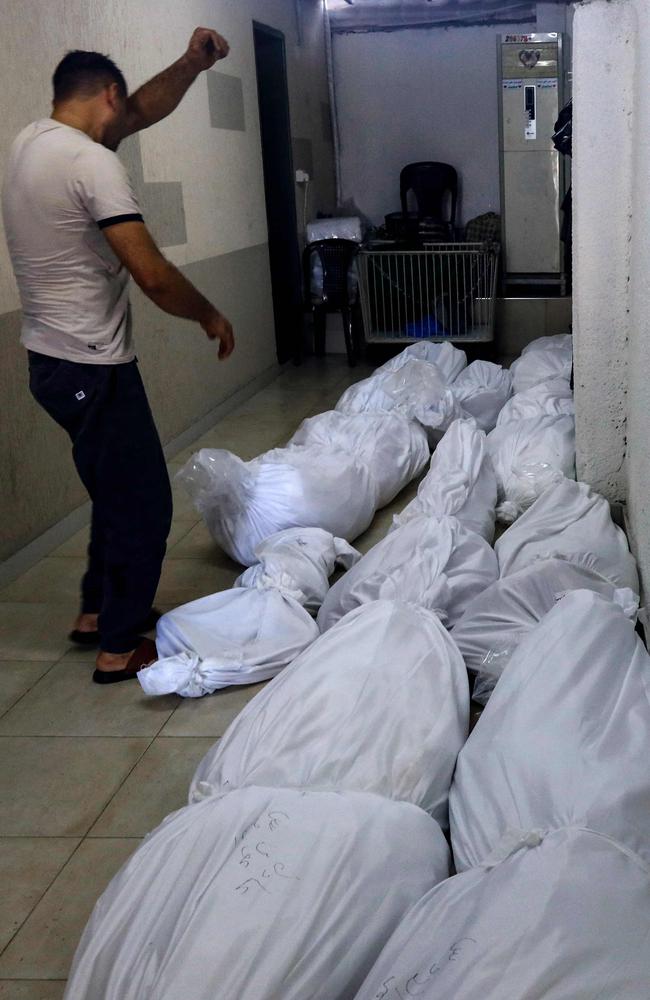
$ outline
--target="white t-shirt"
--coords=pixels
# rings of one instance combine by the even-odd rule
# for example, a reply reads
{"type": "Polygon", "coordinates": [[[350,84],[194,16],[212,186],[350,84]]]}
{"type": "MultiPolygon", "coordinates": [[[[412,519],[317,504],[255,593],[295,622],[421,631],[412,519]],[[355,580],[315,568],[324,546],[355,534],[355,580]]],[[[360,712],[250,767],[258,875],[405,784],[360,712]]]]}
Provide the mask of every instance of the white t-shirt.
{"type": "Polygon", "coordinates": [[[2,208],[7,241],[22,301],[23,317],[21,343],[30,350],[70,361],[99,364],[128,362],[134,358],[128,292],[129,275],[111,249],[101,229],[118,222],[143,219],[124,166],[115,154],[79,130],[47,118],[27,126],[14,141],[11,149],[2,192],[2,208]]]}

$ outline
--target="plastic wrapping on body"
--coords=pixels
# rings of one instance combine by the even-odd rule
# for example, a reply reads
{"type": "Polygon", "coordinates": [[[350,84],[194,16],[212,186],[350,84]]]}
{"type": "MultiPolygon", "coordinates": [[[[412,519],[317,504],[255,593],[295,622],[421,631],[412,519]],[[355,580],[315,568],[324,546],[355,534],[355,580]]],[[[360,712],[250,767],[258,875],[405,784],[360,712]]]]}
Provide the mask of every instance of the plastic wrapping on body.
{"type": "Polygon", "coordinates": [[[469,693],[466,671],[459,652],[436,616],[417,607],[381,600],[356,609],[312,645],[285,672],[251,701],[200,763],[192,783],[190,802],[241,785],[326,788],[372,792],[421,806],[443,826],[448,827],[448,794],[457,755],[468,735],[469,693]]]}
{"type": "Polygon", "coordinates": [[[462,525],[480,535],[491,543],[494,537],[497,496],[496,477],[487,450],[485,433],[478,429],[473,419],[459,419],[451,423],[432,456],[429,471],[420,484],[417,495],[393,520],[391,531],[415,517],[424,514],[436,517],[447,515],[456,517],[462,525]]]}
{"type": "Polygon", "coordinates": [[[389,503],[408,483],[420,473],[428,461],[430,453],[426,433],[422,427],[399,413],[367,413],[349,414],[334,410],[325,412],[304,420],[288,444],[341,450],[354,455],[356,459],[366,465],[376,480],[378,488],[377,506],[382,507],[389,503]]]}
{"type": "Polygon", "coordinates": [[[434,447],[453,421],[466,415],[463,408],[457,401],[453,392],[441,377],[440,370],[436,365],[415,359],[409,359],[395,371],[382,373],[382,391],[392,402],[394,408],[410,419],[418,421],[426,430],[430,445],[434,447]]]}
{"type": "Polygon", "coordinates": [[[361,218],[357,217],[341,217],[315,220],[307,224],[306,231],[306,243],[311,243],[328,239],[341,239],[361,243],[363,239],[361,218]]]}
{"type": "Polygon", "coordinates": [[[189,603],[163,615],[157,623],[156,642],[159,659],[139,672],[137,677],[145,693],[151,695],[176,693],[185,697],[199,697],[230,685],[250,684],[272,678],[319,635],[318,628],[306,610],[293,598],[275,589],[236,589],[221,592],[189,603]]]}
{"type": "Polygon", "coordinates": [[[380,370],[369,378],[349,387],[336,404],[336,410],[344,413],[385,412],[397,411],[410,420],[416,420],[426,429],[430,444],[433,448],[451,422],[464,413],[436,364],[415,358],[409,357],[398,368],[380,370]]]}
{"type": "Polygon", "coordinates": [[[573,338],[571,334],[558,334],[554,335],[543,336],[532,341],[521,351],[521,357],[537,351],[547,351],[551,350],[562,351],[572,356],[573,350],[573,338]]]}
{"type": "Polygon", "coordinates": [[[647,762],[650,743],[650,659],[630,619],[617,604],[591,591],[574,591],[567,594],[521,642],[504,671],[480,719],[459,756],[450,797],[452,846],[458,870],[482,863],[509,828],[554,829],[565,826],[585,826],[612,837],[650,861],[650,769],[647,762]]]}
{"type": "Polygon", "coordinates": [[[595,571],[557,558],[535,562],[518,572],[499,579],[471,601],[463,615],[453,628],[452,635],[463,657],[468,670],[476,674],[472,697],[477,703],[486,704],[500,676],[521,641],[544,617],[567,592],[580,589],[591,590],[617,602],[629,617],[634,618],[638,607],[638,596],[627,588],[619,589],[595,571]]]}
{"type": "Polygon", "coordinates": [[[572,366],[572,349],[563,347],[557,348],[551,347],[547,349],[535,349],[524,351],[520,357],[512,363],[510,369],[513,379],[513,388],[515,393],[526,391],[535,385],[551,379],[562,378],[569,382],[571,376],[572,366]]]}
{"type": "Polygon", "coordinates": [[[259,543],[281,530],[292,527],[319,527],[349,541],[361,534],[371,523],[377,504],[377,484],[369,470],[353,456],[338,451],[299,446],[272,450],[249,462],[244,462],[231,452],[213,449],[202,449],[193,456],[177,476],[184,485],[215,539],[227,554],[243,565],[250,566],[256,562],[255,550],[259,543]]]}
{"type": "Polygon", "coordinates": [[[497,540],[495,547],[501,577],[510,575],[538,560],[559,557],[592,570],[611,582],[616,588],[629,588],[637,596],[640,592],[636,561],[630,552],[624,532],[612,521],[609,503],[586,484],[564,479],[542,494],[522,517],[497,540]]]}
{"type": "Polygon", "coordinates": [[[477,359],[460,373],[453,384],[453,394],[466,413],[475,419],[480,429],[486,432],[491,431],[496,425],[498,416],[512,393],[512,377],[510,372],[499,365],[477,359]]]}
{"type": "Polygon", "coordinates": [[[500,425],[487,436],[487,446],[497,478],[498,492],[497,519],[505,523],[512,523],[551,485],[566,477],[575,479],[575,421],[573,417],[567,415],[558,417],[544,416],[500,425]]]}
{"type": "Polygon", "coordinates": [[[415,359],[428,362],[436,365],[444,382],[451,385],[467,365],[466,353],[448,342],[436,343],[429,341],[421,341],[407,347],[401,352],[390,359],[377,369],[375,373],[399,370],[407,361],[415,359]]]}
{"type": "Polygon", "coordinates": [[[563,378],[555,378],[538,384],[522,392],[517,393],[506,402],[497,419],[497,427],[507,423],[545,416],[558,416],[565,415],[574,416],[575,412],[574,396],[568,381],[563,378]]]}
{"type": "Polygon", "coordinates": [[[294,599],[310,611],[316,611],[320,606],[329,588],[329,579],[337,565],[349,569],[362,555],[344,540],[333,536],[321,528],[289,528],[270,536],[256,547],[255,554],[258,561],[246,570],[235,582],[234,587],[256,588],[262,590],[275,589],[294,599]]]}
{"type": "Polygon", "coordinates": [[[248,788],[191,805],[168,817],[136,850],[99,899],[79,944],[65,995],[67,1000],[213,1000],[217,997],[252,1000],[348,1000],[356,991],[407,909],[449,873],[449,851],[438,825],[419,808],[368,794],[248,788]]]}
{"type": "Polygon", "coordinates": [[[393,934],[355,1000],[403,1000],[415,996],[427,1000],[639,1000],[647,995],[650,978],[650,873],[643,861],[621,845],[590,830],[572,828],[555,831],[512,834],[510,852],[501,861],[454,876],[427,894],[411,908],[393,934]]]}
{"type": "Polygon", "coordinates": [[[380,599],[398,600],[414,604],[434,611],[448,627],[461,616],[470,600],[498,577],[498,565],[494,551],[483,538],[463,526],[455,517],[422,515],[410,520],[390,533],[372,548],[334,584],[328,593],[317,617],[318,624],[323,632],[356,607],[380,599]]]}

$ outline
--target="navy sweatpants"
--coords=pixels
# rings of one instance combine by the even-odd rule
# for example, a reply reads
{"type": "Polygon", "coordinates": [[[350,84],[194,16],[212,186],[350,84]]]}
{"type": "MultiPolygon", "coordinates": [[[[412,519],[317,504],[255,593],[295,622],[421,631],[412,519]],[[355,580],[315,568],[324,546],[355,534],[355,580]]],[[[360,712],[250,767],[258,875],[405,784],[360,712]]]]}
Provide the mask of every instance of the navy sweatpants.
{"type": "Polygon", "coordinates": [[[99,613],[100,649],[114,653],[126,652],[136,647],[140,628],[150,612],[160,577],[172,515],[171,490],[163,453],[136,361],[124,364],[102,365],[76,363],[29,352],[30,388],[35,399],[70,436],[75,467],[92,500],[92,522],[87,571],[82,582],[81,610],[85,613],[99,613]]]}

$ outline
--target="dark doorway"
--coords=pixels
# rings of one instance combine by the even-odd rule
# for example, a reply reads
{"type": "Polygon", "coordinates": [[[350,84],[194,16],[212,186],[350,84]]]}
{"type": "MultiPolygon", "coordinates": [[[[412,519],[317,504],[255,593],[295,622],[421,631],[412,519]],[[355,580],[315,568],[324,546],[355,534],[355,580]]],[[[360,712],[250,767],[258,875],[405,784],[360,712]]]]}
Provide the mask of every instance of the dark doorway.
{"type": "Polygon", "coordinates": [[[284,36],[281,32],[253,21],[267,220],[268,224],[270,265],[276,340],[278,360],[282,363],[290,359],[299,360],[302,331],[302,276],[297,231],[296,207],[284,36]]]}

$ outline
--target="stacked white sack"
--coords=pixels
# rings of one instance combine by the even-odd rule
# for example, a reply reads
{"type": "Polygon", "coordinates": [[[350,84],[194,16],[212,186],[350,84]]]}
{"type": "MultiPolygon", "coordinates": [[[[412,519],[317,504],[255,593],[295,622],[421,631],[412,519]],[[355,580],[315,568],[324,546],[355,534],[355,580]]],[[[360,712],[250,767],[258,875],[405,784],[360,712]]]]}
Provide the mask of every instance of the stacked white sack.
{"type": "Polygon", "coordinates": [[[567,380],[563,378],[554,378],[536,385],[511,397],[501,411],[497,419],[496,427],[515,421],[548,416],[575,415],[574,395],[567,380]]]}
{"type": "Polygon", "coordinates": [[[512,393],[512,377],[511,372],[499,365],[487,361],[477,360],[472,363],[459,374],[453,384],[452,391],[457,401],[468,415],[474,418],[482,431],[489,432],[495,427],[499,415],[512,393]]]}
{"type": "Polygon", "coordinates": [[[395,404],[385,393],[382,388],[386,375],[397,371],[411,360],[426,362],[434,366],[441,382],[446,386],[450,385],[467,364],[466,354],[448,342],[436,343],[421,341],[408,347],[375,370],[372,375],[348,387],[340,398],[336,405],[336,410],[348,413],[371,411],[392,410],[395,404]]]}
{"type": "Polygon", "coordinates": [[[491,543],[494,537],[497,494],[496,477],[487,451],[485,434],[477,428],[474,419],[461,419],[453,422],[442,438],[431,459],[430,468],[419,487],[417,495],[393,520],[393,529],[422,514],[437,517],[444,515],[454,516],[467,528],[475,532],[491,543]]]}
{"type": "Polygon", "coordinates": [[[544,416],[512,422],[498,426],[487,437],[487,445],[497,479],[499,501],[496,512],[498,520],[507,523],[513,522],[551,485],[564,477],[575,478],[575,421],[573,416],[544,416]]]}
{"type": "Polygon", "coordinates": [[[225,790],[250,785],[315,788],[371,792],[420,806],[446,828],[448,824],[448,793],[458,752],[468,736],[469,690],[465,668],[458,650],[435,615],[418,607],[380,600],[356,609],[318,640],[251,701],[198,766],[190,791],[190,802],[225,790]]]}
{"type": "Polygon", "coordinates": [[[427,435],[422,427],[398,412],[348,414],[333,410],[305,419],[287,445],[301,445],[328,450],[335,449],[354,455],[357,460],[367,466],[377,482],[378,489],[377,506],[382,507],[389,503],[406,485],[422,471],[430,456],[427,435]]]}
{"type": "Polygon", "coordinates": [[[417,421],[426,431],[430,444],[433,448],[452,420],[464,415],[462,408],[455,398],[453,392],[437,364],[414,358],[408,358],[396,369],[380,369],[369,378],[349,387],[336,404],[336,411],[350,414],[365,412],[400,412],[408,419],[417,421]]]}
{"type": "Polygon", "coordinates": [[[538,337],[523,348],[521,355],[524,356],[540,350],[562,351],[572,354],[573,348],[573,338],[571,334],[557,334],[538,337]]]}
{"type": "Polygon", "coordinates": [[[414,604],[434,611],[448,627],[462,615],[469,601],[498,577],[498,565],[494,551],[483,538],[466,528],[455,517],[420,515],[394,530],[367,552],[329,591],[318,614],[317,621],[322,633],[330,628],[347,613],[361,605],[380,599],[396,600],[414,604]]]}
{"type": "Polygon", "coordinates": [[[275,533],[258,545],[255,550],[257,562],[246,570],[235,582],[234,587],[254,587],[260,590],[274,588],[293,598],[310,611],[315,612],[320,606],[329,588],[329,579],[337,565],[349,569],[362,555],[343,539],[336,538],[321,528],[307,528],[291,528],[275,533]]]}
{"type": "Polygon", "coordinates": [[[495,545],[501,577],[512,574],[538,560],[559,557],[592,570],[609,580],[615,587],[631,589],[637,596],[640,592],[638,574],[634,557],[630,553],[624,532],[613,523],[608,502],[586,484],[565,479],[545,491],[521,518],[498,539],[495,545]]]}
{"type": "Polygon", "coordinates": [[[540,338],[527,346],[522,352],[521,356],[511,365],[514,393],[525,391],[542,382],[560,377],[568,381],[571,375],[572,365],[572,335],[559,335],[557,336],[540,338]]]}
{"type": "Polygon", "coordinates": [[[421,341],[407,347],[401,352],[387,361],[374,372],[396,371],[408,361],[413,359],[435,364],[447,385],[453,383],[467,364],[467,358],[465,352],[459,349],[449,342],[436,343],[428,341],[421,341]]]}
{"type": "Polygon", "coordinates": [[[385,943],[408,908],[450,873],[448,848],[438,825],[419,808],[367,794],[315,792],[251,787],[206,800],[175,813],[145,839],[99,899],[79,944],[65,995],[66,1000],[182,1000],[212,1000],[216,997],[258,1000],[348,1000],[360,986],[385,943]]]}
{"type": "Polygon", "coordinates": [[[340,452],[302,446],[272,450],[247,463],[228,451],[203,448],[193,456],[177,476],[184,485],[215,539],[225,552],[241,564],[249,566],[256,562],[255,550],[258,544],[282,529],[293,527],[320,527],[337,537],[352,540],[364,531],[372,521],[377,503],[377,484],[367,467],[353,456],[340,452]]]}
{"type": "Polygon", "coordinates": [[[413,906],[393,934],[355,1000],[401,1000],[410,996],[426,1000],[586,1000],[638,1000],[647,996],[650,979],[650,873],[643,861],[623,847],[588,830],[566,829],[544,835],[533,834],[512,839],[511,854],[445,881],[413,906]]]}
{"type": "Polygon", "coordinates": [[[634,618],[638,608],[638,596],[628,588],[617,588],[602,576],[590,569],[556,558],[537,561],[517,572],[499,579],[471,601],[461,619],[453,626],[452,635],[464,659],[467,669],[476,674],[472,696],[474,701],[485,705],[504,669],[522,640],[544,617],[567,592],[575,590],[591,590],[620,605],[628,617],[634,618]]]}
{"type": "Polygon", "coordinates": [[[620,842],[650,862],[650,770],[647,765],[650,742],[650,659],[632,623],[618,605],[588,590],[570,592],[519,645],[469,739],[459,756],[450,796],[452,846],[458,871],[482,863],[510,828],[552,830],[567,826],[587,827],[620,842]]]}
{"type": "Polygon", "coordinates": [[[176,693],[185,697],[200,697],[230,685],[245,685],[267,680],[274,676],[315,640],[319,633],[318,627],[307,611],[293,598],[274,588],[264,589],[236,589],[220,592],[179,607],[161,617],[156,626],[156,644],[159,658],[151,665],[139,671],[137,677],[145,693],[151,695],[176,693]]]}

